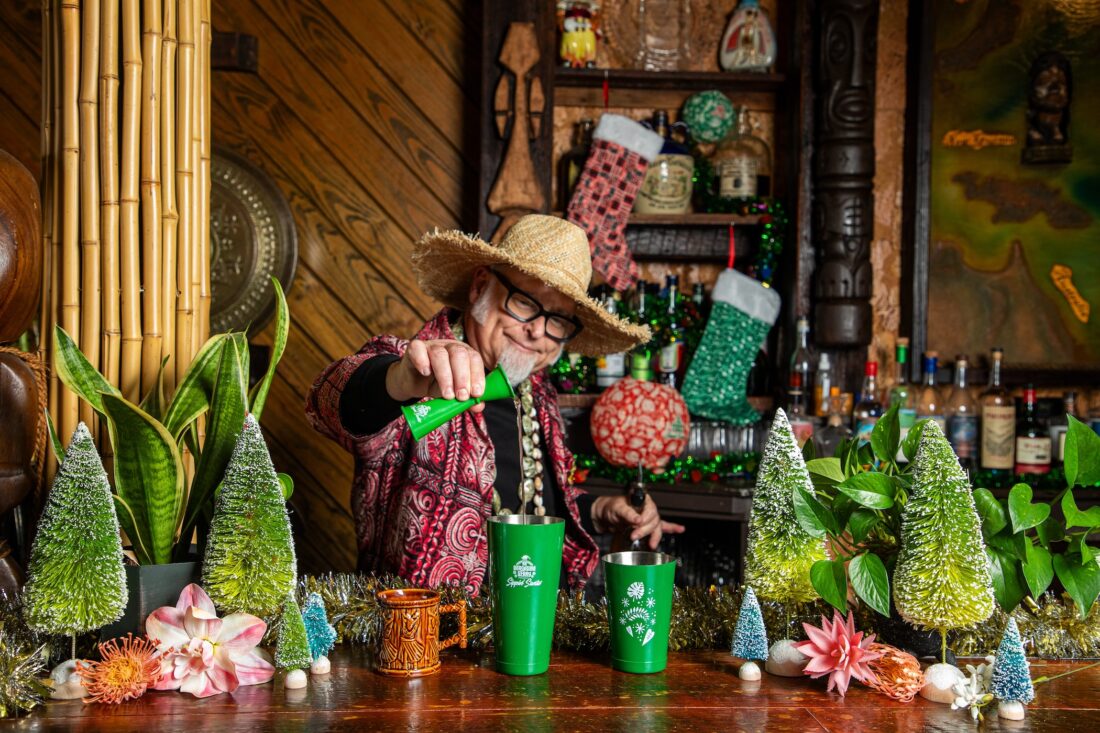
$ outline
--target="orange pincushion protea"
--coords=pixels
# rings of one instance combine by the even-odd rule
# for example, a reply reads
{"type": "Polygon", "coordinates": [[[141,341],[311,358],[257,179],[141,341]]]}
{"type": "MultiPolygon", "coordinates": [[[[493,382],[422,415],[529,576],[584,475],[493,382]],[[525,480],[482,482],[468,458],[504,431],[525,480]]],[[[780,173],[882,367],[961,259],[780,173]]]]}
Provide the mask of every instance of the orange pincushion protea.
{"type": "Polygon", "coordinates": [[[124,640],[114,639],[99,645],[101,661],[78,662],[77,667],[89,696],[83,699],[85,703],[97,702],[116,704],[141,697],[149,687],[158,681],[161,675],[161,664],[157,656],[156,643],[147,638],[136,638],[130,633],[124,640]]]}
{"type": "Polygon", "coordinates": [[[920,664],[914,656],[889,645],[877,643],[872,643],[869,648],[874,652],[881,652],[882,656],[870,662],[869,666],[874,675],[871,679],[864,681],[868,686],[900,702],[911,702],[919,692],[924,681],[920,664]]]}

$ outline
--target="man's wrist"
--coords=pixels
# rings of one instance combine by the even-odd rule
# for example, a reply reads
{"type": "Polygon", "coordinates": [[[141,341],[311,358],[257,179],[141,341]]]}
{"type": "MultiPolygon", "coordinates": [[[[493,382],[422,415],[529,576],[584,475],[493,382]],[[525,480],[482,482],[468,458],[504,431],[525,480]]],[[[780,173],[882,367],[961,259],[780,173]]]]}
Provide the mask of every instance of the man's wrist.
{"type": "Polygon", "coordinates": [[[607,532],[607,528],[601,520],[602,508],[608,499],[608,497],[598,497],[593,503],[590,512],[591,519],[596,532],[602,534],[607,532]]]}
{"type": "Polygon", "coordinates": [[[401,363],[401,359],[391,363],[387,369],[385,380],[385,385],[386,391],[390,398],[397,402],[403,403],[414,399],[418,399],[421,395],[412,394],[411,390],[403,388],[400,371],[401,363]]]}

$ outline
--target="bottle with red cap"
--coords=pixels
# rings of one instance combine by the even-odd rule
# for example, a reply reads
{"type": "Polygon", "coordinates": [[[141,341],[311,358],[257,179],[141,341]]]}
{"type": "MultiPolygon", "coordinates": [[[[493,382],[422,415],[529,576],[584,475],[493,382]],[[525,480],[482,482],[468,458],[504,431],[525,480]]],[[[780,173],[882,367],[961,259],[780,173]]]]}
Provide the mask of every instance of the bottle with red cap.
{"type": "Polygon", "coordinates": [[[1024,389],[1023,412],[1017,423],[1015,438],[1015,474],[1042,474],[1049,473],[1051,467],[1052,443],[1048,432],[1041,426],[1037,417],[1036,394],[1034,386],[1030,384],[1024,389]]]}
{"type": "Polygon", "coordinates": [[[853,412],[856,436],[860,442],[866,442],[870,440],[871,433],[875,425],[883,413],[883,406],[878,397],[877,382],[878,361],[865,361],[865,374],[860,394],[853,412]]]}

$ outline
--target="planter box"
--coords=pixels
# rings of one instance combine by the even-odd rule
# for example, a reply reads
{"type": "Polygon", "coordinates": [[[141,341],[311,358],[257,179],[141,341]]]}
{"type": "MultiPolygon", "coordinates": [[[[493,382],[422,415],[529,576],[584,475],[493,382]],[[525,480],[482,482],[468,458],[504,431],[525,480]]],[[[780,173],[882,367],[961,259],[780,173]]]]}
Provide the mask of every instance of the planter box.
{"type": "Polygon", "coordinates": [[[136,635],[144,634],[144,624],[148,614],[162,606],[175,606],[181,592],[188,584],[199,581],[199,562],[191,561],[161,565],[141,566],[129,566],[125,567],[128,590],[128,601],[123,618],[101,629],[101,640],[111,639],[132,632],[136,635]]]}

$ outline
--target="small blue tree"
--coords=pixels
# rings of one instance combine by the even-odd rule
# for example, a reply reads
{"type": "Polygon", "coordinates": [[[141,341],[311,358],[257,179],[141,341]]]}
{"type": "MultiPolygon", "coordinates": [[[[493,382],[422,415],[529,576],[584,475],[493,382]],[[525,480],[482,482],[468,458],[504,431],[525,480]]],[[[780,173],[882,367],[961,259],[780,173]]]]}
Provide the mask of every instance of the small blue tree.
{"type": "Polygon", "coordinates": [[[752,587],[747,587],[743,596],[732,644],[731,655],[743,659],[765,661],[768,657],[768,641],[760,607],[752,587]]]}
{"type": "Polygon", "coordinates": [[[1034,690],[1030,675],[1030,668],[1024,651],[1016,620],[1010,617],[995,658],[992,675],[991,690],[996,699],[1006,702],[1017,702],[1027,705],[1034,697],[1034,690]]]}
{"type": "Polygon", "coordinates": [[[311,656],[314,661],[330,652],[334,645],[337,635],[336,630],[328,621],[326,609],[322,598],[318,593],[314,592],[309,594],[302,610],[302,615],[306,630],[311,656]]]}

